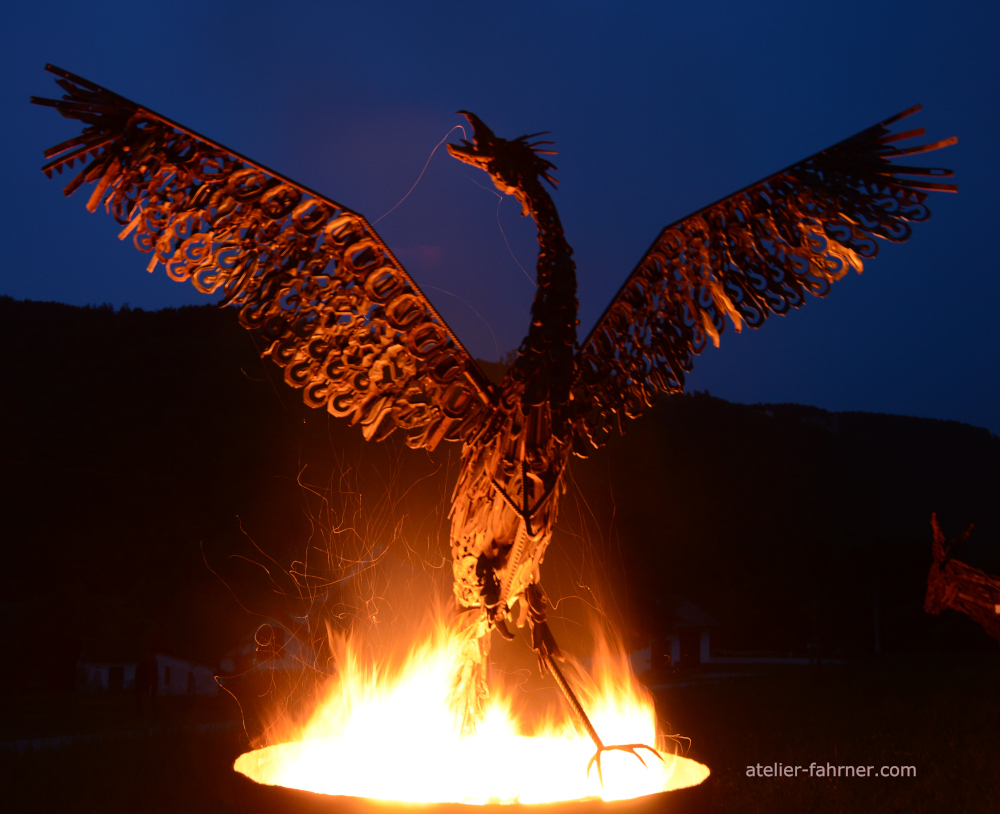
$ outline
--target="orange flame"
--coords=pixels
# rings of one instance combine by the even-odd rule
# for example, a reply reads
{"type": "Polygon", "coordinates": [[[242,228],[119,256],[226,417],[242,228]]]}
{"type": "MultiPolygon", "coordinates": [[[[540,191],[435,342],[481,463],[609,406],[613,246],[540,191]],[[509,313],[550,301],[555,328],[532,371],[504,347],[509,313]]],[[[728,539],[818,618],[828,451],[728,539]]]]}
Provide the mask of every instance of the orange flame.
{"type": "Polygon", "coordinates": [[[603,754],[603,789],[594,770],[587,777],[586,768],[595,745],[568,716],[549,716],[531,729],[513,713],[517,693],[492,687],[486,713],[473,735],[461,734],[449,697],[461,660],[461,636],[441,624],[435,632],[411,650],[398,670],[363,662],[349,640],[337,641],[338,673],[327,694],[295,740],[242,755],[233,767],[258,783],[286,786],[320,793],[398,801],[480,803],[536,803],[593,798],[620,800],[696,785],[709,775],[708,767],[673,753],[657,730],[652,698],[633,678],[626,658],[613,658],[606,648],[599,646],[593,675],[582,674],[575,686],[605,744],[646,743],[658,746],[665,760],[646,754],[646,767],[632,755],[614,751],[603,754]]]}

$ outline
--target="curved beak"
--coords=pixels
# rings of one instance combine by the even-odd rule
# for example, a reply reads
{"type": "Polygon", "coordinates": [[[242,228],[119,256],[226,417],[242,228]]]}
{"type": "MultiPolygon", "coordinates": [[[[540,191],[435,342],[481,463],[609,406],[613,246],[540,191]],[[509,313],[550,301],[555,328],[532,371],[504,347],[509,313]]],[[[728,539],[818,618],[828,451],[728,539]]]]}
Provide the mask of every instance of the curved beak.
{"type": "Polygon", "coordinates": [[[447,147],[449,154],[463,162],[479,168],[485,169],[493,153],[492,146],[495,139],[495,135],[490,128],[486,126],[478,116],[466,110],[461,110],[456,113],[462,115],[468,120],[473,130],[473,138],[471,142],[464,139],[460,145],[448,143],[447,147]]]}

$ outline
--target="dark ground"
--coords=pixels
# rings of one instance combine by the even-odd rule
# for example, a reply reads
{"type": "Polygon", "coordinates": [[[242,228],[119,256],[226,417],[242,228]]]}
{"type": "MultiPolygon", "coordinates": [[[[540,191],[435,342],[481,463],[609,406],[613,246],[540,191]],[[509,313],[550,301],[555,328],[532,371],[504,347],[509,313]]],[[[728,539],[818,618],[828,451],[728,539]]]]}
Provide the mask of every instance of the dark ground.
{"type": "MultiPolygon", "coordinates": [[[[657,701],[671,729],[692,738],[688,755],[710,765],[710,812],[993,812],[1000,808],[1000,774],[993,765],[1000,753],[1000,654],[892,656],[813,668],[771,667],[752,676],[713,682],[709,679],[657,691],[657,701]],[[775,763],[807,765],[813,761],[838,765],[916,766],[916,777],[892,779],[747,778],[747,765],[775,763]]],[[[6,811],[153,812],[233,812],[231,761],[247,747],[239,726],[216,734],[173,733],[21,754],[5,753],[0,760],[0,798],[6,811]]],[[[159,723],[217,720],[224,706],[161,708],[159,723]]],[[[132,698],[105,698],[107,716],[115,730],[135,710],[132,698]]],[[[40,714],[33,725],[44,734],[65,721],[69,700],[54,698],[48,721],[40,714]]],[[[73,721],[95,712],[77,707],[73,721]]]]}
{"type": "Polygon", "coordinates": [[[693,686],[657,694],[674,729],[693,737],[689,756],[707,763],[712,770],[711,812],[992,812],[1000,810],[1000,775],[995,766],[1000,753],[1000,656],[994,653],[963,656],[886,657],[826,666],[820,671],[805,668],[712,685],[693,686]],[[916,777],[832,779],[808,778],[761,778],[745,776],[750,764],[808,765],[812,762],[837,765],[916,766],[916,777]]]}

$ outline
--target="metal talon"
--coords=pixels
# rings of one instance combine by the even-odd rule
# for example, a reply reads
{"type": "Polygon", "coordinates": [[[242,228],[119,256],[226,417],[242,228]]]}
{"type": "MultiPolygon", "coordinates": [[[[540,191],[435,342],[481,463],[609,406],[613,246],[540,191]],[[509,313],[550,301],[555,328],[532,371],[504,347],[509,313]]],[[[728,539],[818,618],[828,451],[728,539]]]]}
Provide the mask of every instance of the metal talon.
{"type": "Polygon", "coordinates": [[[646,744],[636,743],[605,746],[589,718],[553,657],[559,653],[553,636],[547,625],[544,612],[545,597],[538,586],[531,583],[525,593],[529,606],[529,617],[532,623],[533,648],[538,654],[543,676],[546,670],[551,673],[567,701],[593,741],[596,750],[588,763],[586,773],[588,779],[591,768],[596,764],[600,783],[603,790],[603,776],[601,764],[601,753],[614,750],[631,753],[648,769],[648,764],[636,750],[643,749],[651,752],[663,762],[664,758],[657,749],[646,744]]]}
{"type": "Polygon", "coordinates": [[[611,746],[598,745],[597,750],[588,762],[586,775],[589,778],[590,769],[596,764],[600,783],[603,789],[603,779],[601,763],[601,753],[614,750],[627,752],[632,754],[642,763],[644,767],[648,768],[648,765],[638,753],[635,749],[645,749],[651,752],[662,761],[664,761],[663,756],[654,748],[648,745],[636,743],[638,744],[610,745],[611,746]]]}

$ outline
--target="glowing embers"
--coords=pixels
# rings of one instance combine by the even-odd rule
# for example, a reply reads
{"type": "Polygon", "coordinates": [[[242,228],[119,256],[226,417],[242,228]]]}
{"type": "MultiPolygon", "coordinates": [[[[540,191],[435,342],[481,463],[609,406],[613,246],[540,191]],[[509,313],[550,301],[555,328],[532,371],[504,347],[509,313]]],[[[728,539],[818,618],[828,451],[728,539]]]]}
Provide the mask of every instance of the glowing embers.
{"type": "Polygon", "coordinates": [[[595,746],[568,718],[551,716],[529,725],[514,716],[512,697],[493,689],[486,715],[473,736],[460,736],[448,699],[460,660],[460,639],[440,630],[410,652],[403,665],[391,670],[362,664],[348,642],[338,642],[338,677],[310,721],[292,741],[241,755],[233,768],[259,783],[286,786],[325,794],[419,802],[500,803],[533,803],[596,798],[620,800],[696,785],[709,775],[708,767],[673,754],[673,744],[657,738],[652,699],[633,679],[626,664],[601,651],[595,657],[594,677],[575,682],[595,726],[606,743],[657,743],[664,753],[664,761],[646,755],[646,768],[633,755],[611,752],[603,756],[604,789],[593,770],[588,778],[585,770],[595,746]]]}

